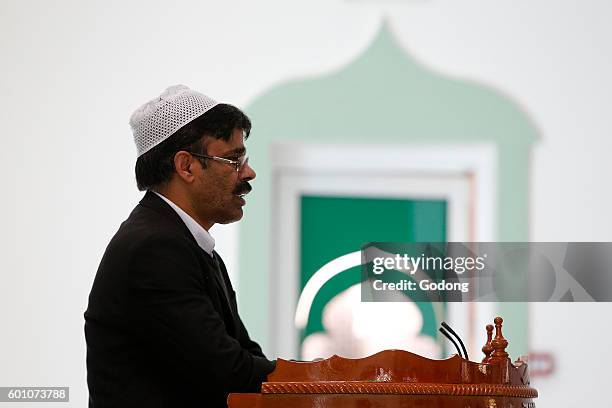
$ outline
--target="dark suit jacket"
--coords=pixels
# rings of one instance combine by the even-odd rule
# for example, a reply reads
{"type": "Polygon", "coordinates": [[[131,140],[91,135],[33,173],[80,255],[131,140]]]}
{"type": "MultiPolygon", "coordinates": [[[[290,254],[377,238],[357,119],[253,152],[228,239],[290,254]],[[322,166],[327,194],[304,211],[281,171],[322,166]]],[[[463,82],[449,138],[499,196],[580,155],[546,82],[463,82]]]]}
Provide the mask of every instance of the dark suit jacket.
{"type": "Polygon", "coordinates": [[[274,363],[265,358],[259,345],[251,340],[238,314],[234,292],[222,261],[218,265],[197,243],[176,212],[154,193],[148,192],[111,240],[102,259],[90,294],[88,307],[85,313],[85,333],[87,344],[87,361],[90,407],[225,407],[228,392],[258,392],[261,383],[274,368],[274,363]],[[220,283],[222,277],[229,294],[228,300],[220,283]]]}

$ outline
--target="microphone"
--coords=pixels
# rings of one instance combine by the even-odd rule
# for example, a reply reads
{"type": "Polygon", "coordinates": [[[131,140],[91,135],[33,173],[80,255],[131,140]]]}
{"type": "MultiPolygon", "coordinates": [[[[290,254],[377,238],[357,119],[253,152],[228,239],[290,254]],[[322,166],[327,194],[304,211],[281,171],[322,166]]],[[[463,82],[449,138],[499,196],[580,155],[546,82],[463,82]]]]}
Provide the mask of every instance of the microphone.
{"type": "Polygon", "coordinates": [[[457,334],[447,323],[441,321],[441,328],[439,329],[442,334],[453,343],[458,352],[459,356],[468,360],[469,360],[467,352],[463,342],[457,334]],[[450,335],[451,333],[458,341],[462,348],[463,354],[461,352],[458,345],[450,335]]]}

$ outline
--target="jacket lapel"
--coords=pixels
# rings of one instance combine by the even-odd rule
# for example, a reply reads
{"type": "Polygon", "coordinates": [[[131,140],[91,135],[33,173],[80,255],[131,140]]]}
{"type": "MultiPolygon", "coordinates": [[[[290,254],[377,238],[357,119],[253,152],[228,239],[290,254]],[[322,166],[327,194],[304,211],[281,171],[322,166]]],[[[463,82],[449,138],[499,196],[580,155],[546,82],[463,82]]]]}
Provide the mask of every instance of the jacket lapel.
{"type": "Polygon", "coordinates": [[[164,217],[169,218],[198,249],[200,257],[208,267],[203,273],[212,274],[214,283],[214,295],[218,300],[221,310],[218,310],[225,320],[228,331],[235,332],[235,319],[227,287],[223,281],[222,272],[219,262],[216,258],[218,255],[213,251],[213,258],[200,247],[194,237],[176,211],[171,207],[161,198],[151,191],[148,190],[139,204],[152,209],[164,217]]]}

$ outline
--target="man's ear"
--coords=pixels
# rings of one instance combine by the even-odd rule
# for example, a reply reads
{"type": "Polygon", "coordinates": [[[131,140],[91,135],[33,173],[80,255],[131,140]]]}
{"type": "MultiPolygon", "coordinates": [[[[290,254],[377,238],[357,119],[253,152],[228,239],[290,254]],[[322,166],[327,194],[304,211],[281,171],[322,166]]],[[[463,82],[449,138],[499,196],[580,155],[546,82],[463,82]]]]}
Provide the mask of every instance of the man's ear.
{"type": "Polygon", "coordinates": [[[195,177],[192,171],[194,168],[195,161],[192,155],[185,151],[178,151],[174,156],[174,168],[176,173],[179,178],[188,183],[194,182],[195,177]]]}

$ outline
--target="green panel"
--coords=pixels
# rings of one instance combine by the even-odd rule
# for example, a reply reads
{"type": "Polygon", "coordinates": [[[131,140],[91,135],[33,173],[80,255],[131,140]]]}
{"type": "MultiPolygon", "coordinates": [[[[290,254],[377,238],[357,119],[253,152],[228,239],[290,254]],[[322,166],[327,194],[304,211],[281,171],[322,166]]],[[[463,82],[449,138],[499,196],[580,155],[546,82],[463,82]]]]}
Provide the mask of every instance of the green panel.
{"type": "MultiPolygon", "coordinates": [[[[472,143],[491,143],[498,151],[498,171],[495,181],[498,189],[495,239],[499,241],[528,241],[529,153],[531,146],[538,138],[538,132],[528,113],[508,94],[478,82],[444,75],[421,64],[398,44],[388,26],[383,23],[377,35],[358,58],[340,69],[318,77],[298,78],[272,87],[261,94],[246,109],[254,125],[248,148],[258,176],[248,202],[240,233],[240,303],[242,316],[247,322],[252,335],[266,347],[269,325],[269,282],[271,243],[273,239],[272,224],[273,172],[269,155],[271,143],[283,142],[347,144],[406,145],[468,145],[472,143]]],[[[521,337],[514,339],[510,346],[514,355],[527,353],[527,315],[513,305],[513,320],[521,337]]]]}
{"type": "MultiPolygon", "coordinates": [[[[363,245],[369,242],[412,242],[427,241],[444,242],[446,238],[446,202],[442,200],[409,200],[405,199],[302,196],[301,201],[301,240],[300,279],[302,288],[314,273],[326,263],[346,254],[360,250],[363,245]]],[[[323,330],[321,318],[324,307],[334,296],[360,281],[360,267],[354,267],[331,279],[315,297],[306,329],[302,334],[302,339],[309,334],[323,330]]],[[[431,304],[418,302],[417,306],[421,309],[424,319],[422,333],[435,338],[437,324],[431,304]]]]}

